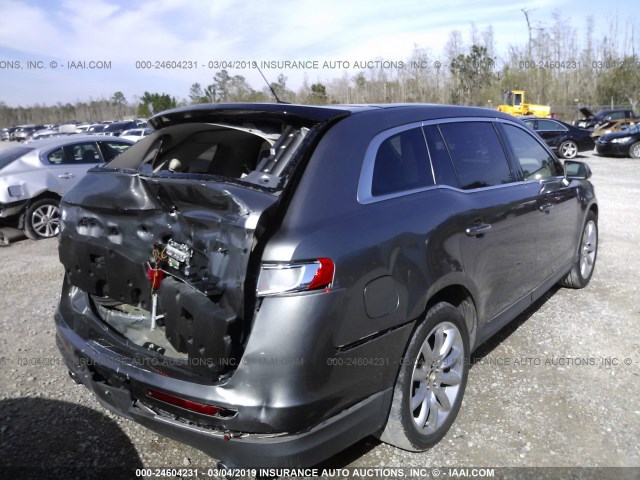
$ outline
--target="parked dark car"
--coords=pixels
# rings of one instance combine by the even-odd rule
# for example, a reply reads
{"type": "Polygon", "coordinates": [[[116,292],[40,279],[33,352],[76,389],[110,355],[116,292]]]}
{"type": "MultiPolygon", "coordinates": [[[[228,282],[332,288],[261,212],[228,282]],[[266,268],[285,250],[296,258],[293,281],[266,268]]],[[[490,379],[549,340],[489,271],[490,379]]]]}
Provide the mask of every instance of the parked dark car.
{"type": "Polygon", "coordinates": [[[113,159],[133,143],[128,140],[112,138],[99,138],[82,135],[74,135],[28,141],[18,146],[0,151],[0,225],[16,226],[24,231],[27,236],[32,239],[48,238],[57,235],[59,226],[59,204],[61,196],[81,179],[90,168],[113,159]]]}
{"type": "Polygon", "coordinates": [[[625,119],[635,118],[636,116],[633,110],[625,109],[604,110],[594,114],[588,108],[581,108],[580,111],[585,118],[582,119],[575,122],[575,126],[579,128],[589,129],[593,129],[607,122],[625,119]]]}
{"type": "Polygon", "coordinates": [[[626,130],[614,133],[606,134],[600,137],[596,144],[596,150],[599,155],[608,156],[625,156],[640,160],[640,127],[637,123],[626,130]]]}
{"type": "Polygon", "coordinates": [[[467,379],[470,353],[557,283],[578,289],[589,284],[597,254],[598,207],[586,164],[567,160],[563,167],[540,138],[514,117],[491,110],[450,106],[400,105],[315,107],[284,104],[221,104],[193,106],[159,113],[148,122],[155,131],[108,164],[90,171],[63,199],[59,253],[66,272],[56,316],[57,343],[74,380],[85,385],[110,410],[202,450],[231,467],[312,466],[370,434],[405,450],[421,451],[443,438],[459,411],[467,379]]]}
{"type": "Polygon", "coordinates": [[[522,120],[541,136],[548,146],[554,150],[561,157],[567,159],[574,159],[579,152],[593,150],[595,143],[588,130],[577,128],[564,122],[554,119],[547,119],[527,118],[522,120]]]}
{"type": "Polygon", "coordinates": [[[107,124],[105,128],[102,129],[99,133],[100,135],[119,136],[123,131],[138,127],[137,126],[136,122],[132,121],[124,121],[122,122],[116,122],[107,124]]]}

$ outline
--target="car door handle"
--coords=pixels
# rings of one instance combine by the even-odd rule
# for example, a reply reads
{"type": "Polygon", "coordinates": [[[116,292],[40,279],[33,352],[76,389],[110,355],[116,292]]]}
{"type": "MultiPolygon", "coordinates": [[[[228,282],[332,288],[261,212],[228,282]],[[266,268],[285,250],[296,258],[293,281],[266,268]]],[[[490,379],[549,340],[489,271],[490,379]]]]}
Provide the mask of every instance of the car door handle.
{"type": "Polygon", "coordinates": [[[539,206],[539,210],[542,212],[548,211],[555,205],[551,203],[545,203],[539,206]]]}
{"type": "Polygon", "coordinates": [[[483,236],[487,231],[491,229],[491,225],[489,224],[477,224],[467,227],[467,228],[465,232],[467,236],[474,237],[483,236]]]}
{"type": "Polygon", "coordinates": [[[74,178],[74,175],[70,173],[66,173],[58,175],[58,178],[63,179],[69,179],[74,178]]]}

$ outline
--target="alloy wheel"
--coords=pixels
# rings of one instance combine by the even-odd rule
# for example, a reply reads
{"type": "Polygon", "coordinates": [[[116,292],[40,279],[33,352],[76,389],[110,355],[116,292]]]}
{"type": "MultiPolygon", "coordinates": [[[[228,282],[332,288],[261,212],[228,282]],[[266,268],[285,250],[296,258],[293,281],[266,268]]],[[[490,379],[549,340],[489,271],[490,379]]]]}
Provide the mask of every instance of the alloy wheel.
{"type": "Polygon", "coordinates": [[[34,210],[32,214],[31,221],[33,229],[38,235],[44,238],[52,237],[57,235],[59,231],[59,209],[56,205],[48,204],[44,204],[34,210]]]}
{"type": "Polygon", "coordinates": [[[424,342],[414,365],[411,382],[410,408],[412,413],[414,424],[421,434],[431,434],[444,424],[459,393],[464,367],[464,346],[461,334],[457,327],[448,321],[439,324],[431,330],[424,342]]]}
{"type": "Polygon", "coordinates": [[[595,262],[596,251],[597,247],[597,228],[595,222],[590,220],[586,225],[583,233],[581,245],[580,272],[583,278],[589,278],[595,262]]]}
{"type": "Polygon", "coordinates": [[[578,151],[577,145],[573,142],[569,141],[564,143],[561,146],[561,155],[565,158],[569,158],[569,159],[573,158],[577,155],[578,151]]]}

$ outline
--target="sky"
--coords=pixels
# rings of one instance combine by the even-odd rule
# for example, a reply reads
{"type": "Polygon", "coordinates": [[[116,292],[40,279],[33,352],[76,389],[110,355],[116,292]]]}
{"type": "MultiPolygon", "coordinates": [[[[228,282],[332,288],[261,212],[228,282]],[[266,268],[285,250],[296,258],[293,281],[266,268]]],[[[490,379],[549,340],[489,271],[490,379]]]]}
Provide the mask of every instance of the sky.
{"type": "Polygon", "coordinates": [[[467,42],[472,24],[481,32],[492,25],[497,56],[506,54],[509,45],[524,45],[527,40],[527,28],[522,9],[526,9],[534,26],[551,25],[555,10],[566,19],[568,27],[584,33],[588,15],[594,18],[597,37],[608,33],[609,22],[619,18],[621,32],[634,30],[640,38],[640,23],[636,18],[637,0],[617,0],[609,10],[603,0],[528,0],[523,2],[494,0],[464,1],[400,0],[396,1],[332,0],[235,1],[229,0],[62,0],[0,0],[0,101],[9,106],[49,105],[109,97],[120,90],[131,103],[146,91],[171,94],[179,99],[188,97],[190,85],[197,82],[204,86],[210,84],[216,72],[225,66],[230,75],[243,75],[254,89],[260,90],[266,85],[251,62],[304,61],[302,68],[262,68],[268,81],[275,81],[281,72],[287,77],[287,86],[295,90],[306,80],[311,84],[358,73],[354,62],[406,60],[415,47],[428,49],[432,59],[439,60],[451,30],[460,30],[467,42]],[[179,61],[184,68],[174,68],[179,61]]]}

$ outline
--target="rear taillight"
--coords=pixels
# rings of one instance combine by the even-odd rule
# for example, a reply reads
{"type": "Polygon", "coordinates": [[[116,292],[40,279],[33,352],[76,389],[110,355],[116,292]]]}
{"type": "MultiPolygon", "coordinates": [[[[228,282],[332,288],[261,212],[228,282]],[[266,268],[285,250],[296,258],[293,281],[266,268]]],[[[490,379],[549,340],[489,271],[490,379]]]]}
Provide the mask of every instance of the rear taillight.
{"type": "Polygon", "coordinates": [[[333,281],[335,267],[333,261],[327,258],[322,258],[315,260],[282,264],[262,264],[257,287],[258,296],[272,295],[299,292],[322,289],[329,287],[333,281]]]}

